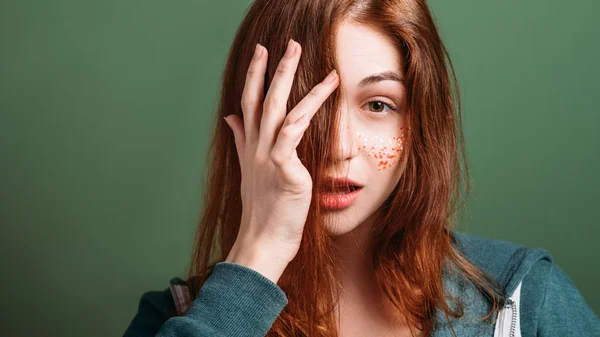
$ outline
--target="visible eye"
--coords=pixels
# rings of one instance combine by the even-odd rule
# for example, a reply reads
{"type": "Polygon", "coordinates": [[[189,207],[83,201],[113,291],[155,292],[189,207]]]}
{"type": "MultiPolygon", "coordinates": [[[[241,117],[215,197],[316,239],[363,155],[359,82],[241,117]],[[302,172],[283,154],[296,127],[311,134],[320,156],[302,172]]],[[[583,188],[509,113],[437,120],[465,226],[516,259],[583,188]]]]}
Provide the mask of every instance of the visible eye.
{"type": "Polygon", "coordinates": [[[369,106],[369,112],[370,112],[377,115],[384,115],[387,113],[383,110],[385,106],[389,107],[392,111],[397,112],[397,108],[393,103],[380,100],[372,100],[367,102],[369,106]],[[372,108],[373,110],[370,109],[372,108]]]}

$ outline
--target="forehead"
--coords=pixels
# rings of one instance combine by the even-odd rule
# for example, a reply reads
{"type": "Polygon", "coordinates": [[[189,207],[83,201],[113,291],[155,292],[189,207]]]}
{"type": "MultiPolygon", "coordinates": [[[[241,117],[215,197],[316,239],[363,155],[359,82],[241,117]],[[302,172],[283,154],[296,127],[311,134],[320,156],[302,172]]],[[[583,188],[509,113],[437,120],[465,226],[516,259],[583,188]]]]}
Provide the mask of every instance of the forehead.
{"type": "Polygon", "coordinates": [[[338,28],[337,34],[336,51],[340,69],[338,69],[343,86],[348,87],[355,87],[363,78],[373,74],[388,71],[394,71],[402,75],[401,54],[389,37],[369,27],[352,22],[344,21],[338,28]]]}

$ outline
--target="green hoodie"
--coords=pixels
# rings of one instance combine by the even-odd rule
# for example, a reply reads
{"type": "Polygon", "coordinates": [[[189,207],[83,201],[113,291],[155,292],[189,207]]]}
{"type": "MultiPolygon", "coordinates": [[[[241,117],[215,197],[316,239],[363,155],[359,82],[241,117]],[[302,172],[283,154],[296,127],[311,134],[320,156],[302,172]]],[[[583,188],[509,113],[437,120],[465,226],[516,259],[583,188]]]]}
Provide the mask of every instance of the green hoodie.
{"type": "MultiPolygon", "coordinates": [[[[562,269],[554,263],[548,251],[541,248],[528,248],[512,242],[478,237],[452,230],[454,244],[460,249],[468,260],[490,276],[496,279],[503,288],[503,297],[507,299],[503,310],[486,321],[480,321],[491,309],[490,298],[478,290],[473,283],[460,273],[448,268],[443,270],[443,282],[447,293],[462,300],[465,314],[459,319],[450,318],[450,325],[441,309],[435,313],[433,337],[453,337],[452,329],[459,336],[517,337],[522,336],[554,337],[573,336],[600,336],[600,320],[586,302],[572,281],[562,269]]],[[[231,262],[219,262],[214,267],[195,300],[191,301],[189,295],[193,290],[188,288],[182,279],[172,278],[169,288],[162,291],[152,291],[144,293],[141,298],[138,311],[125,333],[124,337],[202,337],[206,336],[227,337],[264,337],[276,319],[288,302],[285,293],[273,282],[252,269],[231,262]]],[[[456,309],[455,303],[448,299],[448,305],[456,309]]]]}

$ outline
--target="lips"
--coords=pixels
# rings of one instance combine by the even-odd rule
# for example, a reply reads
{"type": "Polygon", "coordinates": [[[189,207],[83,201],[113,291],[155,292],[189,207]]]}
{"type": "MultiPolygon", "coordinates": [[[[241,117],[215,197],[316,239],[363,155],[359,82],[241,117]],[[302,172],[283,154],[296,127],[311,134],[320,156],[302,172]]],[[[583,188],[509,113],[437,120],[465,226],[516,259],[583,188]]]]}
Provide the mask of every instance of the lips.
{"type": "Polygon", "coordinates": [[[323,181],[321,192],[327,194],[340,194],[349,193],[360,189],[364,186],[351,179],[345,178],[341,178],[325,177],[323,181]]]}
{"type": "Polygon", "coordinates": [[[350,206],[354,203],[362,189],[361,185],[348,184],[352,181],[345,180],[343,186],[336,185],[332,186],[328,184],[324,188],[325,190],[319,194],[319,201],[321,206],[325,208],[333,210],[346,208],[350,206]]]}

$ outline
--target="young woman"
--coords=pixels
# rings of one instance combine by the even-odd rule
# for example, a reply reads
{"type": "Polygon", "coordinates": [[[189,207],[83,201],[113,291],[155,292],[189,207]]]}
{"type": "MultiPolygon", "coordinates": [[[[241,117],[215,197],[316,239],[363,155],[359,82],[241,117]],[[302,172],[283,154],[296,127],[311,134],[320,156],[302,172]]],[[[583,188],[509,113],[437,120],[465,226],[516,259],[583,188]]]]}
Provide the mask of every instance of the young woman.
{"type": "Polygon", "coordinates": [[[146,292],[125,336],[564,336],[600,336],[600,322],[567,275],[555,264],[547,250],[527,248],[514,243],[471,236],[451,229],[469,191],[469,186],[456,81],[448,54],[438,34],[425,0],[258,0],[253,3],[234,40],[225,71],[216,127],[209,159],[210,167],[203,211],[187,281],[175,277],[165,291],[146,292]]]}

